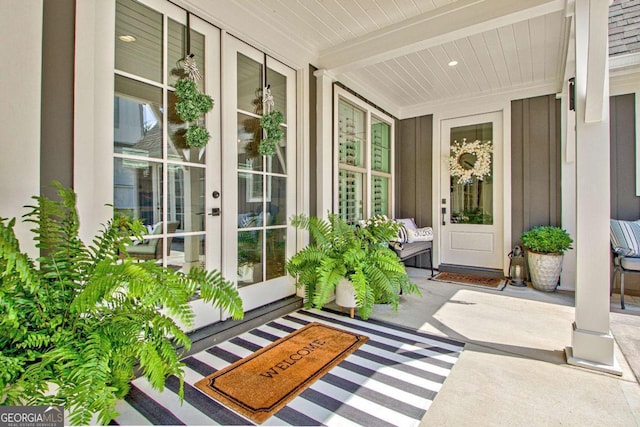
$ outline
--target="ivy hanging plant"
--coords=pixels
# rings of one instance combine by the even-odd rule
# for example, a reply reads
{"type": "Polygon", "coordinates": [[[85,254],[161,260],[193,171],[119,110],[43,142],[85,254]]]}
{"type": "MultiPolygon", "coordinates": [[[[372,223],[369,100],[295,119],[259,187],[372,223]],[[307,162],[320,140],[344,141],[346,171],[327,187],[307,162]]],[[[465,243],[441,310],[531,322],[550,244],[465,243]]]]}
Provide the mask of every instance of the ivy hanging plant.
{"type": "Polygon", "coordinates": [[[198,148],[206,146],[210,138],[209,132],[202,126],[195,122],[203,115],[207,113],[213,108],[214,102],[210,96],[199,91],[194,80],[187,78],[182,78],[176,82],[175,88],[178,101],[175,106],[176,112],[182,121],[186,123],[191,123],[186,131],[185,138],[186,142],[189,146],[198,148]]]}
{"type": "Polygon", "coordinates": [[[274,110],[264,115],[263,115],[260,121],[261,126],[265,132],[265,135],[261,141],[257,151],[262,155],[267,156],[272,156],[276,153],[279,142],[284,136],[284,130],[280,127],[284,120],[284,116],[282,112],[278,110],[274,110]]]}

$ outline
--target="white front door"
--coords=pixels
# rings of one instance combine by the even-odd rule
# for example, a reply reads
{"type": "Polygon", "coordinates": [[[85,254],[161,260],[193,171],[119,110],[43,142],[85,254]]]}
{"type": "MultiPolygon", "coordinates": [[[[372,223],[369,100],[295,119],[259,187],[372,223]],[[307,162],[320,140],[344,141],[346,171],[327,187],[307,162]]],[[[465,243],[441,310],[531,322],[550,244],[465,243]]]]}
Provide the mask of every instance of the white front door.
{"type": "Polygon", "coordinates": [[[234,37],[226,36],[223,40],[224,83],[223,90],[225,97],[223,111],[223,174],[225,207],[223,213],[223,272],[226,277],[237,282],[245,311],[253,309],[295,294],[294,280],[284,272],[284,264],[296,252],[295,229],[288,225],[289,218],[295,213],[296,189],[296,104],[296,78],[295,71],[234,37]],[[281,111],[284,116],[283,128],[284,136],[277,145],[274,155],[262,156],[258,150],[263,134],[259,119],[266,113],[263,98],[268,87],[273,98],[273,109],[281,111]]]}
{"type": "Polygon", "coordinates": [[[441,172],[440,199],[441,205],[439,223],[440,263],[498,269],[502,269],[504,256],[503,239],[503,129],[501,112],[483,114],[445,120],[441,121],[441,172]]]}

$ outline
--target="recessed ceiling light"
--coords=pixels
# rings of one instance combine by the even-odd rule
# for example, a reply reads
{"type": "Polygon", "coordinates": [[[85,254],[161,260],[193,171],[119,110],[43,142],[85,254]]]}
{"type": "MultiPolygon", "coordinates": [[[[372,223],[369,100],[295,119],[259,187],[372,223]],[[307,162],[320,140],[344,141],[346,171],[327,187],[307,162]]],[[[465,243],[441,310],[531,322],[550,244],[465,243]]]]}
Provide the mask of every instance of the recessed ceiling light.
{"type": "Polygon", "coordinates": [[[118,37],[120,41],[127,42],[127,43],[136,41],[136,39],[134,36],[130,35],[122,35],[118,37]]]}
{"type": "Polygon", "coordinates": [[[449,61],[448,66],[453,67],[457,65],[458,63],[458,61],[454,60],[450,61],[450,63],[449,61]]]}

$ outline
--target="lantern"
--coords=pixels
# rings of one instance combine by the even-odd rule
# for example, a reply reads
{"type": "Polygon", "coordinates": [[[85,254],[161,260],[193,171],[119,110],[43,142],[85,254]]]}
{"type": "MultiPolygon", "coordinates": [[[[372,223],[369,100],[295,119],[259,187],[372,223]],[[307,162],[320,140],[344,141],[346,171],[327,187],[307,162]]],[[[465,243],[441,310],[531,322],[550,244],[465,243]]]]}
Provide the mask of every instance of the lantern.
{"type": "Polygon", "coordinates": [[[527,286],[524,280],[525,261],[524,254],[522,247],[516,245],[513,249],[508,255],[510,259],[509,268],[509,284],[513,286],[520,287],[525,287],[527,286]]]}

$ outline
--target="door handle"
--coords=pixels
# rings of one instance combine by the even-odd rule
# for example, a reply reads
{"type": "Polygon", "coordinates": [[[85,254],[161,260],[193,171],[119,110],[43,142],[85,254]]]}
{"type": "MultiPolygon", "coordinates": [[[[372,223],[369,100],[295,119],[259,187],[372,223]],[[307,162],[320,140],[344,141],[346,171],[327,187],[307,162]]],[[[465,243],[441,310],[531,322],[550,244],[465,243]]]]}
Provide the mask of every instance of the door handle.
{"type": "Polygon", "coordinates": [[[446,224],[446,208],[444,205],[441,209],[442,219],[442,225],[445,226],[446,224]]]}
{"type": "Polygon", "coordinates": [[[214,216],[220,216],[221,214],[221,209],[219,208],[212,208],[210,213],[209,214],[209,215],[214,216]]]}

